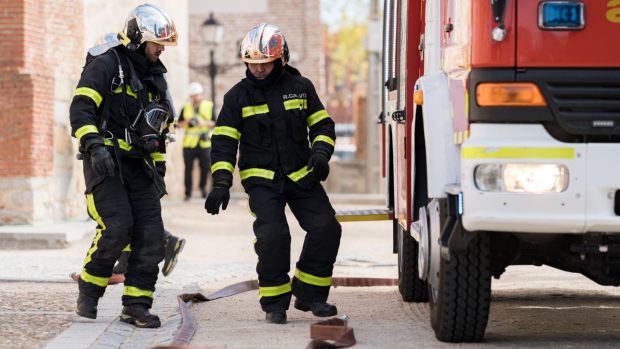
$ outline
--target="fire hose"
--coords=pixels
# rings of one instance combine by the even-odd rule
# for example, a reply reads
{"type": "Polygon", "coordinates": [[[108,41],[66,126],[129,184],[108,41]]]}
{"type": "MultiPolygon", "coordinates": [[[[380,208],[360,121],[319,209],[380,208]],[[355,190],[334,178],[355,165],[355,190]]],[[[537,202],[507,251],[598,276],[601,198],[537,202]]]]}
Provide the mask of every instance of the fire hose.
{"type": "MultiPolygon", "coordinates": [[[[206,296],[200,293],[194,293],[182,294],[177,297],[181,316],[181,325],[176,332],[170,344],[153,347],[150,349],[215,349],[207,346],[195,347],[189,346],[190,342],[196,331],[197,325],[194,317],[190,310],[191,303],[207,302],[258,289],[258,280],[248,280],[227,286],[206,296]]],[[[311,340],[305,348],[309,349],[346,348],[355,345],[356,341],[353,330],[348,324],[348,317],[344,316],[339,318],[332,318],[314,323],[310,325],[310,336],[311,340]]],[[[383,286],[393,286],[399,284],[397,279],[381,278],[333,277],[331,286],[338,287],[360,287],[383,286]]]]}

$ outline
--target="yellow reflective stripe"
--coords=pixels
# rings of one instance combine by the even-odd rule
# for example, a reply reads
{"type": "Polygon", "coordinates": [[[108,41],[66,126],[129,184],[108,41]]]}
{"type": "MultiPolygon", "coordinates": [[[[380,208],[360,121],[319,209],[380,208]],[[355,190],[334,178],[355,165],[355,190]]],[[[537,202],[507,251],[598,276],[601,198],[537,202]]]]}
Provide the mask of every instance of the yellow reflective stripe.
{"type": "Polygon", "coordinates": [[[320,277],[309,274],[303,272],[296,268],[295,273],[295,277],[301,281],[307,284],[309,284],[317,286],[331,286],[332,282],[332,277],[320,277]]]}
{"type": "MultiPolygon", "coordinates": [[[[139,95],[130,88],[128,88],[126,89],[127,95],[128,95],[133,97],[137,99],[139,95]]],[[[121,87],[117,87],[113,92],[117,94],[122,93],[122,89],[121,87]]],[[[150,92],[149,91],[148,96],[149,101],[152,101],[152,93],[150,92]]]]}
{"type": "Polygon", "coordinates": [[[242,108],[242,116],[243,118],[258,114],[265,114],[269,112],[269,109],[267,104],[263,104],[263,105],[254,106],[250,106],[242,108]]]}
{"type": "Polygon", "coordinates": [[[281,295],[292,291],[291,283],[289,281],[288,283],[281,285],[277,286],[263,287],[259,287],[259,293],[260,297],[272,297],[281,295]]]}
{"type": "Polygon", "coordinates": [[[121,251],[124,252],[129,252],[131,251],[131,247],[130,244],[127,244],[123,250],[121,251]]]}
{"type": "Polygon", "coordinates": [[[335,140],[327,136],[321,135],[318,136],[313,139],[312,144],[313,146],[315,142],[320,141],[325,142],[333,146],[335,146],[335,140]]]}
{"type": "Polygon", "coordinates": [[[79,87],[81,88],[77,88],[75,92],[75,96],[80,96],[80,95],[89,97],[90,99],[94,101],[97,107],[99,107],[103,99],[101,95],[95,90],[87,87],[79,87]]]}
{"type": "MultiPolygon", "coordinates": [[[[128,87],[126,90],[127,94],[128,95],[133,96],[131,97],[137,98],[137,93],[132,90],[132,89],[128,87]]],[[[117,94],[122,93],[122,89],[121,87],[117,87],[113,92],[117,94]]]]}
{"type": "MultiPolygon", "coordinates": [[[[124,150],[129,151],[133,149],[134,148],[125,141],[121,139],[118,139],[119,145],[120,148],[124,150]]],[[[114,146],[114,144],[111,139],[106,139],[108,138],[104,139],[104,144],[108,146],[114,146]]]]}
{"type": "Polygon", "coordinates": [[[272,180],[274,178],[275,172],[270,170],[257,168],[251,168],[244,170],[240,171],[240,177],[242,180],[246,179],[250,177],[259,177],[268,179],[272,180]]]}
{"type": "Polygon", "coordinates": [[[293,99],[285,101],[284,100],[284,104],[285,110],[298,109],[307,109],[307,100],[305,99],[293,99]]]}
{"type": "Polygon", "coordinates": [[[97,222],[98,226],[96,230],[96,234],[93,240],[92,247],[88,250],[87,255],[84,261],[84,265],[88,264],[91,261],[92,255],[98,248],[98,242],[102,235],[102,231],[106,229],[106,227],[95,206],[93,194],[90,192],[87,196],[87,208],[88,212],[93,219],[97,222]]]}
{"type": "Polygon", "coordinates": [[[150,154],[154,162],[161,162],[165,161],[165,155],[159,152],[154,152],[150,154]]]}
{"type": "Polygon", "coordinates": [[[213,132],[213,136],[220,135],[227,136],[232,138],[236,140],[240,140],[241,134],[236,128],[225,126],[218,126],[216,127],[215,127],[213,132]]]}
{"type": "Polygon", "coordinates": [[[303,178],[309,173],[313,170],[308,170],[307,166],[304,166],[303,168],[299,170],[287,175],[289,178],[295,182],[296,182],[303,178]]]}
{"type": "Polygon", "coordinates": [[[79,141],[85,135],[89,133],[94,133],[98,134],[98,132],[99,132],[97,127],[93,125],[87,125],[80,127],[75,133],[76,137],[78,140],[79,141]]]}
{"type": "Polygon", "coordinates": [[[306,121],[309,128],[315,124],[324,119],[329,118],[329,117],[328,113],[324,110],[319,110],[308,117],[306,121]]]}
{"type": "Polygon", "coordinates": [[[227,170],[232,173],[233,171],[234,173],[234,167],[231,163],[223,161],[218,161],[220,162],[217,162],[211,166],[211,172],[213,173],[218,170],[223,170],[221,169],[227,170]]]}
{"type": "Polygon", "coordinates": [[[101,287],[107,287],[107,286],[109,282],[109,277],[100,277],[94,276],[90,274],[84,269],[83,269],[80,274],[80,278],[84,281],[101,287]]]}
{"type": "Polygon", "coordinates": [[[153,297],[153,291],[144,290],[133,286],[124,286],[123,296],[144,297],[154,298],[153,297]]]}
{"type": "Polygon", "coordinates": [[[574,148],[565,148],[521,147],[462,147],[462,154],[463,158],[468,158],[472,159],[477,158],[515,158],[522,159],[526,158],[535,159],[573,159],[575,156],[575,152],[574,148]]]}

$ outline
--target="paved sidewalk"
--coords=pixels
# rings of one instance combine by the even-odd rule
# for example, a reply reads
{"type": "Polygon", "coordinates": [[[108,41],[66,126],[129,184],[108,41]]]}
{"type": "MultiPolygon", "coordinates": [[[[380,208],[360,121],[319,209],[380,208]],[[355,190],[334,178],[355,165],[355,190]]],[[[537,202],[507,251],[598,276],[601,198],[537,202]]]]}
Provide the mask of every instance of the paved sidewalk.
{"type": "MultiPolygon", "coordinates": [[[[0,341],[1,348],[48,348],[52,349],[95,348],[148,348],[154,345],[169,343],[180,322],[177,294],[195,292],[198,286],[210,291],[229,284],[234,280],[256,279],[256,255],[253,249],[252,217],[248,212],[246,198],[240,197],[231,201],[228,209],[218,216],[207,215],[204,209],[204,200],[193,200],[188,203],[164,200],[163,211],[165,226],[174,234],[187,239],[187,243],[176,268],[169,277],[159,277],[153,311],[163,319],[163,327],[159,329],[136,329],[132,326],[118,321],[121,308],[122,285],[110,286],[100,304],[99,318],[95,321],[78,317],[73,312],[77,295],[77,285],[69,280],[69,274],[80,270],[94,231],[87,237],[73,242],[63,249],[4,250],[0,255],[0,299],[0,338],[13,338],[13,342],[0,341]],[[16,316],[11,314],[19,314],[19,326],[6,321],[5,315],[16,316]],[[19,302],[14,302],[15,295],[20,295],[19,302]]],[[[346,223],[337,264],[342,268],[355,271],[360,276],[384,276],[386,269],[393,278],[396,270],[395,261],[391,252],[391,234],[389,222],[346,223]],[[387,242],[368,245],[360,241],[370,236],[387,242]]],[[[289,222],[293,238],[292,263],[296,260],[302,246],[304,233],[291,215],[289,222]]],[[[256,293],[247,294],[249,302],[234,307],[240,309],[247,307],[257,310],[256,293]]],[[[357,204],[337,203],[335,209],[375,207],[379,205],[357,204]]],[[[198,322],[198,334],[212,325],[198,322]]]]}

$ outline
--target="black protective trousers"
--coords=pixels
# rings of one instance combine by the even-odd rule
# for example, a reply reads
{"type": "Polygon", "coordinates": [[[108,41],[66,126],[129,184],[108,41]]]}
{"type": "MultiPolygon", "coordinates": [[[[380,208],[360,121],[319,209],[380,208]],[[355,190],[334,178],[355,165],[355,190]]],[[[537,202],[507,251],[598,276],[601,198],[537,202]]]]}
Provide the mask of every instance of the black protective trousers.
{"type": "Polygon", "coordinates": [[[341,227],[335,217],[335,213],[322,186],[318,184],[311,189],[303,189],[287,179],[281,191],[268,187],[258,186],[248,189],[250,208],[256,217],[253,227],[256,238],[255,249],[258,256],[257,270],[260,290],[277,289],[279,294],[266,296],[261,292],[260,304],[264,312],[288,309],[292,294],[302,300],[312,302],[326,302],[331,286],[315,282],[312,279],[330,280],[340,243],[341,227]],[[303,281],[295,275],[291,284],[289,275],[290,267],[290,250],[291,236],[285,214],[285,204],[287,203],[302,228],[306,233],[302,251],[296,266],[296,272],[301,271],[306,277],[303,281]],[[292,285],[292,290],[285,291],[288,285],[292,285]]]}
{"type": "MultiPolygon", "coordinates": [[[[142,303],[151,306],[159,270],[157,265],[164,259],[164,231],[161,210],[160,199],[155,187],[144,166],[144,159],[135,159],[121,158],[124,185],[119,176],[104,177],[102,181],[93,187],[91,192],[87,194],[89,216],[97,222],[96,235],[86,257],[79,285],[80,293],[93,297],[103,297],[108,278],[112,275],[112,270],[124,247],[131,243],[131,249],[124,286],[123,305],[142,303]]],[[[90,161],[85,161],[84,166],[90,166],[90,161]]],[[[90,178],[86,178],[87,184],[90,178]]]]}
{"type": "Polygon", "coordinates": [[[185,168],[184,173],[185,197],[191,197],[192,187],[192,174],[195,160],[198,159],[200,171],[199,184],[201,191],[206,191],[207,179],[210,173],[210,149],[197,146],[193,148],[183,148],[183,156],[185,168]]]}

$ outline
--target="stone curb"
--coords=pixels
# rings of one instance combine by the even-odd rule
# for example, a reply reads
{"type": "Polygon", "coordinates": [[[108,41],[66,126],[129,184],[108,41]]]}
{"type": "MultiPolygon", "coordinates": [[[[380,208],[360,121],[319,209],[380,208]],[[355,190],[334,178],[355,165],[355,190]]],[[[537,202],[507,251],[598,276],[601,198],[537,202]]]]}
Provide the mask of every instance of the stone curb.
{"type": "Polygon", "coordinates": [[[94,234],[96,225],[95,221],[87,220],[89,221],[66,222],[47,224],[25,225],[8,225],[0,226],[0,250],[13,249],[57,249],[66,248],[71,242],[79,240],[86,236],[94,234]]]}

